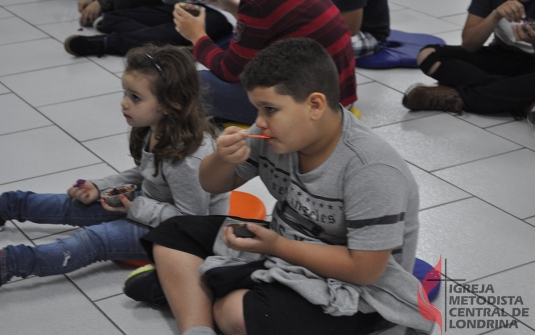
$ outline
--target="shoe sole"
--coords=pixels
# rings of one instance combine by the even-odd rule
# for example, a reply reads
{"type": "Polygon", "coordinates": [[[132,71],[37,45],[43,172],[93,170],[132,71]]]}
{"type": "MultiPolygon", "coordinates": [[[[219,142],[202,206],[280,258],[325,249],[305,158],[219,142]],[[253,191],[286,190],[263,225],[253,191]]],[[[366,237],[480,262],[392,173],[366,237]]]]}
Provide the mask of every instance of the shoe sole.
{"type": "Polygon", "coordinates": [[[133,271],[128,275],[126,280],[127,280],[136,275],[145,272],[150,271],[154,271],[155,269],[154,265],[150,264],[148,264],[133,271]]]}
{"type": "Polygon", "coordinates": [[[70,48],[70,43],[73,39],[82,36],[80,35],[72,35],[65,40],[64,45],[65,51],[70,54],[74,56],[79,56],[79,55],[73,52],[70,48]]]}

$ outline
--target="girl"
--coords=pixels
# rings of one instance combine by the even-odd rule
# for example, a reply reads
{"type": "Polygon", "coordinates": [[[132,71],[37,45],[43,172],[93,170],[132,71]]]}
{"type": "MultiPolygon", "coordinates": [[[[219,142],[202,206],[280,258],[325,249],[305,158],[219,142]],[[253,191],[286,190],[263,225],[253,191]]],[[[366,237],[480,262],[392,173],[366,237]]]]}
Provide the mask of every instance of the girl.
{"type": "Polygon", "coordinates": [[[215,131],[207,117],[201,103],[199,78],[192,57],[186,49],[172,46],[160,47],[150,45],[133,49],[127,55],[125,72],[122,77],[124,97],[121,103],[122,111],[128,124],[132,127],[130,135],[130,152],[137,167],[102,179],[88,181],[80,180],[67,190],[67,194],[38,194],[20,191],[3,193],[0,199],[0,216],[2,221],[12,219],[42,223],[66,224],[83,227],[71,237],[35,247],[24,245],[9,245],[0,251],[0,285],[7,282],[14,276],[25,278],[30,275],[44,276],[67,273],[95,262],[106,260],[149,259],[138,241],[140,237],[165,220],[178,215],[189,215],[228,214],[228,194],[213,195],[202,190],[198,180],[198,171],[201,160],[213,151],[215,146],[215,131]],[[141,190],[133,201],[121,197],[123,207],[113,208],[100,199],[100,194],[106,190],[124,184],[135,184],[141,190]]]}

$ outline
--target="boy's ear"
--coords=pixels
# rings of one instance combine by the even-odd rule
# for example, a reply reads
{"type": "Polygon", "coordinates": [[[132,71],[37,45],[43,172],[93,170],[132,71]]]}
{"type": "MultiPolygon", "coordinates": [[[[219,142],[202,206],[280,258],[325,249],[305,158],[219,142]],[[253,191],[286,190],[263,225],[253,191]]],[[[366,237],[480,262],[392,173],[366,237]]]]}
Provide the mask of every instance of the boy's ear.
{"type": "Polygon", "coordinates": [[[314,120],[317,120],[321,118],[325,112],[327,105],[326,96],[323,94],[318,92],[314,92],[309,95],[308,99],[311,110],[310,111],[311,118],[314,120]]]}

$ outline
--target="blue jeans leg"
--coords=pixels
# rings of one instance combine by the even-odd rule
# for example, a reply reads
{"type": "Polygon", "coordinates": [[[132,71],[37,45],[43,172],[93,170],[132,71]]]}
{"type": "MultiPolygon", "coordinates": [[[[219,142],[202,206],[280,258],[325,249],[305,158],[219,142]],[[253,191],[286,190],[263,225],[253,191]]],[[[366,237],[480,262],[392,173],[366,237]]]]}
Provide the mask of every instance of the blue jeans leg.
{"type": "Polygon", "coordinates": [[[53,243],[45,244],[34,247],[25,245],[10,246],[4,247],[0,263],[1,283],[5,283],[14,276],[25,278],[30,275],[45,276],[68,273],[98,261],[130,259],[148,259],[147,255],[139,242],[140,237],[148,232],[151,228],[127,219],[122,219],[86,227],[76,232],[72,237],[61,239],[53,243]]]}
{"type": "Polygon", "coordinates": [[[28,221],[36,223],[41,223],[62,224],[76,226],[87,226],[121,219],[126,217],[125,213],[107,211],[97,202],[87,205],[65,194],[36,194],[32,192],[15,191],[3,193],[0,197],[0,216],[4,219],[14,219],[21,222],[28,221]]]}

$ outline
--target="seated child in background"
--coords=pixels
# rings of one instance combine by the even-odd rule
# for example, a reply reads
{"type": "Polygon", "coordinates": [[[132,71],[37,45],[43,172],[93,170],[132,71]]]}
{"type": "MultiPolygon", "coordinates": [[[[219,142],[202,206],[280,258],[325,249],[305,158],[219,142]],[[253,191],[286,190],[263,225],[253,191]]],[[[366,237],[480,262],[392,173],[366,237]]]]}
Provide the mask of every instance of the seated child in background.
{"type": "MultiPolygon", "coordinates": [[[[73,35],[67,38],[64,43],[65,50],[75,56],[101,56],[105,54],[124,56],[132,48],[141,46],[150,43],[161,45],[166,44],[188,46],[192,43],[176,31],[173,21],[173,5],[163,3],[159,0],[159,4],[126,8],[109,11],[103,14],[102,19],[95,22],[95,29],[105,34],[91,36],[73,35]]],[[[200,4],[206,11],[206,15],[203,21],[208,36],[216,40],[232,34],[234,18],[214,5],[200,4]]]]}
{"type": "MultiPolygon", "coordinates": [[[[234,219],[222,217],[174,217],[142,237],[142,243],[155,263],[159,281],[183,335],[214,334],[214,323],[225,334],[333,334],[342,335],[370,331],[390,322],[429,333],[433,325],[418,313],[418,281],[411,273],[414,265],[418,231],[418,188],[407,164],[393,148],[338,103],[340,94],[335,63],[323,47],[308,37],[278,41],[258,53],[241,74],[241,79],[251,101],[258,110],[256,122],[249,132],[269,136],[267,140],[248,137],[249,133],[238,127],[227,127],[217,139],[217,149],[201,162],[200,181],[207,192],[228,192],[258,175],[277,201],[269,229],[249,222],[245,227],[256,236],[252,238],[236,237],[227,225],[234,219]]],[[[125,283],[150,288],[154,283],[145,280],[155,276],[139,273],[125,283]]]]}
{"type": "Polygon", "coordinates": [[[247,98],[247,94],[239,82],[239,75],[247,63],[261,50],[279,40],[294,37],[308,37],[317,41],[325,47],[334,59],[339,75],[339,86],[341,91],[340,102],[346,107],[356,101],[356,89],[355,66],[349,31],[336,7],[330,1],[316,0],[303,1],[295,0],[245,1],[229,0],[216,1],[221,8],[234,15],[238,22],[233,38],[228,49],[224,50],[214,43],[203,27],[205,11],[195,18],[176,4],[174,13],[176,28],[179,33],[194,44],[194,57],[210,70],[200,72],[201,80],[208,88],[204,97],[206,103],[211,106],[208,113],[219,118],[252,125],[256,116],[256,111],[247,98]]]}
{"type": "Polygon", "coordinates": [[[15,276],[24,278],[31,275],[46,276],[67,273],[98,261],[109,260],[148,259],[138,239],[166,219],[179,215],[189,215],[228,214],[228,194],[213,195],[203,190],[198,179],[200,161],[215,149],[214,131],[206,116],[200,98],[198,73],[190,53],[186,48],[146,46],[132,50],[127,56],[125,71],[122,78],[122,83],[125,93],[121,105],[126,121],[132,128],[130,134],[130,152],[137,167],[102,179],[82,182],[69,188],[66,194],[38,194],[20,191],[3,193],[0,198],[0,216],[2,221],[14,219],[22,222],[27,220],[37,223],[61,224],[84,227],[72,236],[52,243],[35,246],[21,245],[9,245],[0,251],[0,286],[15,276]],[[123,207],[110,207],[99,197],[102,191],[122,184],[134,184],[142,188],[133,201],[122,198],[123,207]]]}
{"type": "Polygon", "coordinates": [[[355,58],[362,57],[377,53],[390,34],[390,22],[388,0],[333,0],[333,2],[339,9],[344,20],[348,26],[351,32],[351,40],[355,58]]]}
{"type": "Polygon", "coordinates": [[[133,8],[141,6],[150,5],[160,5],[162,0],[78,0],[78,10],[81,14],[80,20],[80,24],[87,27],[92,26],[94,21],[104,12],[108,12],[114,10],[129,8],[133,8]]]}
{"type": "Polygon", "coordinates": [[[439,86],[426,86],[417,83],[408,88],[402,102],[405,107],[412,110],[437,110],[461,114],[463,110],[474,113],[487,114],[510,112],[517,120],[534,113],[535,89],[535,59],[533,46],[535,42],[535,27],[524,22],[535,18],[535,1],[499,0],[473,0],[468,9],[468,16],[462,34],[462,46],[428,45],[421,50],[418,56],[418,65],[424,73],[438,81],[439,86]],[[495,39],[487,46],[483,45],[493,33],[495,39]]]}

